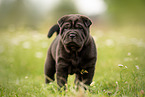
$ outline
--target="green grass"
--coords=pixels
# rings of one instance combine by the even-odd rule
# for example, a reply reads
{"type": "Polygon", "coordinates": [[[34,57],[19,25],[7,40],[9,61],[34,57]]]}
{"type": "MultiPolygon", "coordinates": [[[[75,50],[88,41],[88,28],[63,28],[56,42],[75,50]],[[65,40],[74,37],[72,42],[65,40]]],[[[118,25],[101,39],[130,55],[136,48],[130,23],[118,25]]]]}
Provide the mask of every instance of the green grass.
{"type": "Polygon", "coordinates": [[[44,82],[44,64],[46,56],[47,51],[52,41],[55,37],[55,34],[51,39],[47,39],[47,34],[41,34],[37,32],[15,32],[16,33],[4,32],[0,33],[0,92],[0,97],[47,97],[45,96],[52,97],[57,97],[61,96],[70,97],[85,97],[83,96],[92,97],[112,96],[116,97],[121,96],[135,97],[139,96],[140,97],[144,97],[145,95],[143,92],[145,91],[145,76],[144,78],[145,70],[145,46],[144,31],[143,27],[142,30],[135,30],[131,29],[131,30],[126,29],[106,31],[92,31],[92,35],[95,39],[97,45],[98,51],[98,58],[96,66],[95,77],[94,75],[93,84],[89,88],[89,90],[83,91],[82,89],[78,90],[75,89],[74,80],[74,76],[69,76],[68,80],[67,91],[58,92],[57,87],[56,81],[50,84],[46,85],[44,82]],[[120,67],[117,65],[122,65],[120,67]]]}

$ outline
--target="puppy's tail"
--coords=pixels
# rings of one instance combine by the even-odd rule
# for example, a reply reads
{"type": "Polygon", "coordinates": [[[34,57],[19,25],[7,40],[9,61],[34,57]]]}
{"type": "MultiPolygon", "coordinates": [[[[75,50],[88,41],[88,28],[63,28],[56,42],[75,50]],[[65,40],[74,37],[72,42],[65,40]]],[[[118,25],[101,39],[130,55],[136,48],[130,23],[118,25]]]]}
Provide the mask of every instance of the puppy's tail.
{"type": "Polygon", "coordinates": [[[48,36],[49,39],[53,34],[55,32],[57,32],[57,36],[59,33],[60,28],[59,28],[58,24],[55,24],[55,25],[51,27],[49,31],[47,36],[48,36]]]}

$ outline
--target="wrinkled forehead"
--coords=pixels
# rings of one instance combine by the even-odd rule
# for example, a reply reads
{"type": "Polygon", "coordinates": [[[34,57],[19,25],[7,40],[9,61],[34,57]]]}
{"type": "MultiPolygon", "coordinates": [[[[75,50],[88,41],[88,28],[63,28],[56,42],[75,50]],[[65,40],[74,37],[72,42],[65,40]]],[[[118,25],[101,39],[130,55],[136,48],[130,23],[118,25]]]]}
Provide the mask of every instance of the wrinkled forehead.
{"type": "Polygon", "coordinates": [[[79,15],[71,15],[70,17],[69,15],[65,21],[66,22],[68,22],[72,24],[73,25],[77,23],[77,22],[82,23],[83,23],[83,21],[79,15]]]}

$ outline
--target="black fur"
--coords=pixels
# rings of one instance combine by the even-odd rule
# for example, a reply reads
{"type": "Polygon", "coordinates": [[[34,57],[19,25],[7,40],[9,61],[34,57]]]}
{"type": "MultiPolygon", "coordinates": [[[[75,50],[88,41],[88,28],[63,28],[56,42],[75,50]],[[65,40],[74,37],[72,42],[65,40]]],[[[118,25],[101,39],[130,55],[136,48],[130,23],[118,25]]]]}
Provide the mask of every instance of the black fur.
{"type": "Polygon", "coordinates": [[[56,25],[52,26],[48,33],[47,37],[48,36],[49,39],[53,34],[54,32],[57,32],[57,36],[59,33],[59,31],[60,29],[58,24],[54,24],[56,25]]]}
{"type": "Polygon", "coordinates": [[[94,74],[95,69],[95,65],[97,58],[97,52],[94,40],[93,39],[89,32],[89,28],[92,23],[90,19],[84,16],[80,15],[66,15],[59,19],[57,24],[52,27],[49,32],[48,37],[51,37],[55,31],[58,35],[52,43],[49,49],[48,50],[44,71],[45,75],[45,82],[48,83],[55,80],[55,78],[54,76],[56,72],[57,83],[60,87],[64,86],[67,82],[68,74],[76,74],[75,83],[75,84],[79,84],[81,82],[87,85],[90,85],[92,81],[94,74]]]}

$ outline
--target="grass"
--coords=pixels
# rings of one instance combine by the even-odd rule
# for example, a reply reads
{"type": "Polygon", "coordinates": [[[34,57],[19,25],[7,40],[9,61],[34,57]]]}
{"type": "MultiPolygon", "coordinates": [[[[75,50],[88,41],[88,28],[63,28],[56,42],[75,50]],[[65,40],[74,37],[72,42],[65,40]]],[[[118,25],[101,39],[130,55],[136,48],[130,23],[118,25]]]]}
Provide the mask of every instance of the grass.
{"type": "Polygon", "coordinates": [[[47,97],[45,96],[54,97],[58,97],[62,96],[69,97],[104,97],[110,96],[115,97],[121,96],[136,97],[144,97],[145,85],[145,76],[144,78],[145,70],[145,66],[144,62],[145,56],[145,40],[143,35],[145,30],[143,28],[140,30],[134,29],[123,29],[107,31],[91,31],[94,33],[91,33],[95,40],[97,45],[98,51],[98,60],[96,66],[95,75],[92,83],[88,90],[85,91],[81,89],[77,90],[75,89],[74,80],[74,76],[69,76],[68,80],[67,91],[58,92],[57,87],[56,81],[48,85],[44,84],[44,64],[46,56],[47,50],[55,36],[55,34],[51,39],[47,39],[46,34],[41,34],[38,32],[34,31],[30,33],[28,32],[15,32],[13,33],[8,31],[0,33],[0,40],[1,38],[0,45],[0,97],[47,97]]]}

